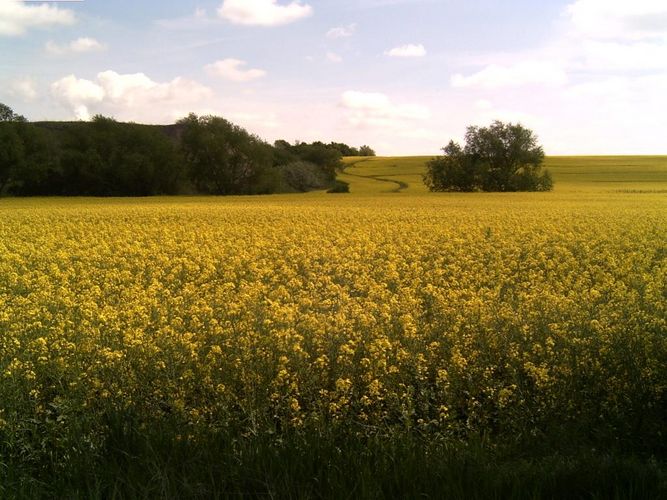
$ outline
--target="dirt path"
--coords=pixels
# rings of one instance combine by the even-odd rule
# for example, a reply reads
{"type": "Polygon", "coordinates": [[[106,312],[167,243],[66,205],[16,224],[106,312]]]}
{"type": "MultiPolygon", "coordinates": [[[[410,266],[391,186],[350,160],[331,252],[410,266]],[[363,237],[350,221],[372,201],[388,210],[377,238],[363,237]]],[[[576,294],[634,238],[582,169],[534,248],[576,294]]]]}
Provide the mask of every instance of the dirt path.
{"type": "Polygon", "coordinates": [[[371,179],[381,182],[385,182],[392,183],[397,185],[397,187],[388,192],[397,193],[401,192],[409,187],[409,184],[405,182],[391,179],[384,177],[380,175],[368,175],[354,174],[347,171],[348,168],[357,166],[361,163],[366,162],[371,160],[367,159],[363,159],[351,163],[345,166],[343,172],[347,175],[360,178],[371,179]]]}

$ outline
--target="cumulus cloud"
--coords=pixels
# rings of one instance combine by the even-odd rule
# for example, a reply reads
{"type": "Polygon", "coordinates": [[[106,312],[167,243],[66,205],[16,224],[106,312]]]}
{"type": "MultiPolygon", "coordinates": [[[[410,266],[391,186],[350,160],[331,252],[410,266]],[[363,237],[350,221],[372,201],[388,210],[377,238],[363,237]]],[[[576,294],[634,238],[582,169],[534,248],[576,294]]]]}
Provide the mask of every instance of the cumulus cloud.
{"type": "MultiPolygon", "coordinates": [[[[655,111],[665,109],[667,99],[667,2],[660,0],[569,0],[554,31],[554,36],[544,45],[511,53],[491,53],[477,55],[473,69],[460,71],[450,79],[452,86],[474,90],[468,110],[477,125],[493,119],[520,121],[539,132],[551,154],[628,154],[664,151],[664,140],[660,131],[665,129],[665,114],[655,111]],[[481,97],[479,89],[493,89],[493,104],[473,99],[481,97]],[[541,86],[526,93],[525,85],[541,86]]],[[[471,64],[469,56],[463,64],[471,64]]]]}
{"type": "Polygon", "coordinates": [[[658,37],[667,37],[667,3],[663,0],[605,0],[578,0],[567,6],[566,13],[576,30],[580,33],[592,38],[635,39],[658,37]]]}
{"type": "Polygon", "coordinates": [[[210,89],[196,82],[179,77],[167,82],[156,82],[143,73],[129,74],[121,74],[109,70],[98,74],[95,81],[77,78],[73,73],[51,84],[51,92],[62,104],[69,108],[77,119],[88,120],[93,112],[110,113],[122,119],[156,121],[171,121],[175,109],[192,109],[192,106],[200,106],[210,100],[214,94],[210,89]]]}
{"type": "Polygon", "coordinates": [[[667,3],[662,0],[636,0],[632,2],[616,0],[577,0],[566,7],[565,14],[570,24],[569,38],[572,69],[590,72],[635,72],[639,71],[656,72],[667,71],[667,3]]]}
{"type": "Polygon", "coordinates": [[[82,79],[78,79],[75,75],[71,74],[55,82],[51,86],[52,94],[58,98],[63,103],[67,105],[71,108],[76,119],[83,120],[89,120],[91,116],[88,107],[91,104],[101,102],[105,96],[105,91],[101,86],[89,80],[82,79]]]}
{"type": "Polygon", "coordinates": [[[177,31],[182,30],[186,31],[191,30],[195,30],[204,28],[220,23],[219,19],[209,16],[205,8],[196,8],[192,14],[181,17],[174,18],[158,19],[155,22],[156,25],[164,29],[177,31]]]}
{"type": "Polygon", "coordinates": [[[81,37],[66,44],[61,45],[51,41],[47,42],[45,46],[47,52],[53,55],[63,55],[73,53],[77,54],[82,53],[102,51],[106,49],[106,46],[93,38],[87,37],[81,37]]]}
{"type": "Polygon", "coordinates": [[[385,55],[392,57],[412,58],[417,57],[423,57],[426,55],[426,51],[425,47],[421,44],[409,44],[405,45],[399,46],[386,51],[385,55]]]}
{"type": "Polygon", "coordinates": [[[348,110],[348,121],[350,125],[357,127],[374,127],[399,129],[409,127],[412,121],[424,120],[430,118],[430,112],[427,107],[415,104],[394,104],[386,94],[354,91],[346,91],[341,98],[341,105],[348,110]]]}
{"type": "Polygon", "coordinates": [[[246,82],[262,78],[267,74],[264,70],[258,69],[244,69],[247,63],[241,60],[230,58],[221,60],[206,66],[205,70],[211,75],[228,80],[236,82],[246,82]]]}
{"type": "Polygon", "coordinates": [[[230,112],[226,116],[231,120],[245,125],[251,127],[262,127],[268,129],[276,129],[282,126],[276,114],[271,112],[267,113],[230,112]]]}
{"type": "Polygon", "coordinates": [[[484,99],[479,99],[481,100],[477,100],[474,104],[474,107],[479,110],[488,110],[493,108],[493,105],[491,101],[484,99]]]}
{"type": "Polygon", "coordinates": [[[564,69],[559,65],[551,62],[541,61],[521,61],[515,64],[506,66],[494,64],[489,65],[479,71],[468,76],[457,74],[451,78],[452,87],[465,88],[473,88],[494,89],[504,87],[511,87],[527,85],[541,85],[558,86],[567,82],[568,78],[564,69]]]}
{"type": "Polygon", "coordinates": [[[545,120],[540,117],[528,112],[513,108],[497,108],[493,106],[486,109],[478,109],[472,121],[474,125],[482,126],[486,126],[495,120],[513,123],[519,123],[532,129],[537,130],[543,130],[545,127],[545,120]]]}
{"type": "Polygon", "coordinates": [[[341,26],[332,28],[326,33],[326,37],[332,39],[345,38],[353,36],[357,26],[355,22],[346,26],[341,26]]]}
{"type": "Polygon", "coordinates": [[[612,71],[616,72],[635,71],[667,71],[667,43],[633,42],[626,42],[585,40],[578,45],[578,53],[576,58],[573,62],[573,68],[589,71],[612,71]]]}
{"type": "Polygon", "coordinates": [[[509,54],[492,56],[487,64],[471,74],[456,73],[451,79],[452,87],[492,89],[530,85],[563,87],[572,80],[576,81],[580,78],[590,78],[595,74],[646,72],[660,73],[667,71],[667,2],[660,0],[575,0],[566,6],[563,13],[567,22],[564,33],[548,45],[527,54],[509,54]]]}
{"type": "Polygon", "coordinates": [[[74,13],[70,10],[59,8],[58,6],[46,4],[32,5],[17,1],[0,0],[0,36],[17,36],[25,34],[30,28],[43,28],[61,25],[72,25],[76,21],[74,13]]]}
{"type": "Polygon", "coordinates": [[[312,7],[307,4],[303,4],[298,0],[292,1],[285,5],[280,4],[275,0],[224,0],[222,4],[217,11],[219,16],[235,24],[263,26],[275,26],[288,24],[309,16],[313,13],[312,7]]]}

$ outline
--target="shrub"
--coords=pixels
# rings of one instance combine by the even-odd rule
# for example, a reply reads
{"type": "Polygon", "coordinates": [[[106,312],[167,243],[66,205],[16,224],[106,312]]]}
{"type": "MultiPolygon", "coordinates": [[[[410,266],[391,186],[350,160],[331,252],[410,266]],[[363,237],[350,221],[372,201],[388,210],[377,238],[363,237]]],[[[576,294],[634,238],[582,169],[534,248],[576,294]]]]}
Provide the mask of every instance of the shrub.
{"type": "Polygon", "coordinates": [[[349,193],[350,191],[349,187],[349,183],[340,180],[336,180],[334,186],[327,191],[327,193],[349,193]]]}

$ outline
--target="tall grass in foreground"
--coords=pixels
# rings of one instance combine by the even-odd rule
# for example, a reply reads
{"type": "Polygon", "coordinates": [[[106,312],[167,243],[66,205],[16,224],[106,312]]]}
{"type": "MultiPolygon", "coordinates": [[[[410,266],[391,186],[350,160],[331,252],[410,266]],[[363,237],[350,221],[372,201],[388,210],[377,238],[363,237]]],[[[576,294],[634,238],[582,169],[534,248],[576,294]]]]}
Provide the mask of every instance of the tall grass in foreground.
{"type": "Polygon", "coordinates": [[[58,498],[87,499],[154,498],[359,498],[378,499],[382,498],[525,499],[658,499],[667,494],[667,471],[663,462],[648,458],[581,450],[574,454],[551,453],[545,456],[502,454],[477,441],[462,446],[407,436],[361,439],[349,436],[290,435],[277,444],[273,439],[217,435],[203,443],[173,441],[168,435],[153,433],[134,433],[125,431],[110,440],[104,455],[93,462],[83,461],[70,470],[10,470],[3,474],[0,498],[58,498]]]}

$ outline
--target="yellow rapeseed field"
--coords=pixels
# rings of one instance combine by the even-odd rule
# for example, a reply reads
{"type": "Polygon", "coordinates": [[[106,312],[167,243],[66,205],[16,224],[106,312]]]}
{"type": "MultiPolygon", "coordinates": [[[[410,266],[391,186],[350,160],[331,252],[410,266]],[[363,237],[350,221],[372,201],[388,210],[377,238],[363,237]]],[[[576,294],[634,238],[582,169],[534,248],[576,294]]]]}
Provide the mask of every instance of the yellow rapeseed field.
{"type": "Polygon", "coordinates": [[[386,435],[406,431],[455,439],[474,433],[493,436],[546,435],[555,429],[593,429],[601,435],[653,436],[663,420],[667,374],[667,197],[659,193],[540,194],[368,196],[314,194],[252,198],[197,198],[126,200],[0,200],[0,436],[5,456],[69,459],[76,454],[92,453],[103,446],[114,418],[124,418],[140,429],[171,426],[174,440],[192,440],[224,430],[242,436],[275,435],[319,429],[336,429],[356,435],[386,435]]]}

